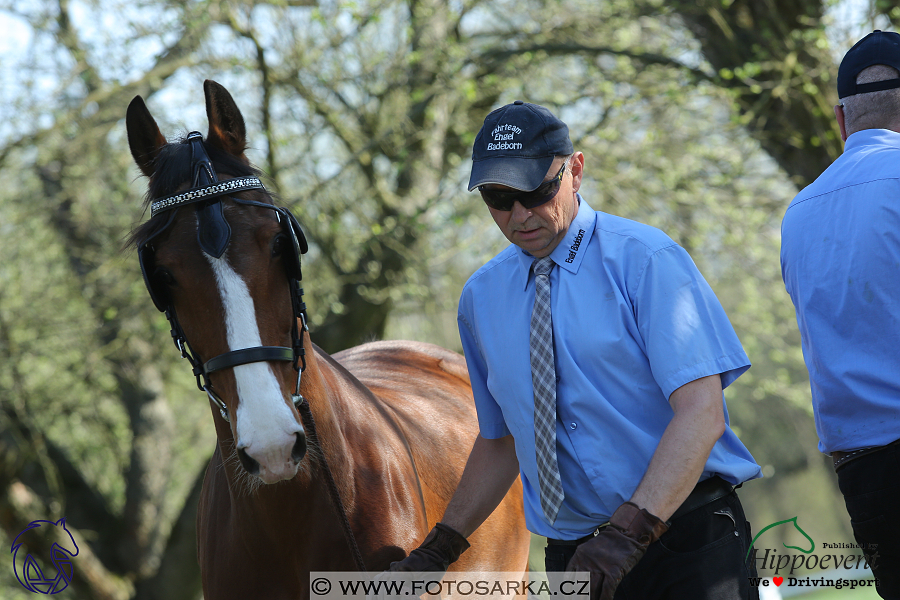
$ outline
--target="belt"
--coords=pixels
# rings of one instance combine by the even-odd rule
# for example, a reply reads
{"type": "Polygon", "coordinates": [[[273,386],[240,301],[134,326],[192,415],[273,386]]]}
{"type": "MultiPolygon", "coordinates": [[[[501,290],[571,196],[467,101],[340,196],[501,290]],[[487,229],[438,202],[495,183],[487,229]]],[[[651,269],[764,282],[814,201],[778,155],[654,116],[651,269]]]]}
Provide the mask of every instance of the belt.
{"type": "MultiPolygon", "coordinates": [[[[739,486],[734,486],[718,476],[714,476],[697,484],[694,489],[688,497],[669,519],[670,522],[683,516],[690,512],[726,496],[739,486]]],[[[577,546],[591,539],[610,523],[606,522],[597,527],[593,532],[581,538],[574,540],[559,540],[548,538],[547,545],[577,546]]]]}
{"type": "Polygon", "coordinates": [[[669,519],[671,521],[710,503],[724,497],[733,492],[736,487],[718,476],[713,476],[697,484],[695,488],[688,497],[669,519]]]}
{"type": "Polygon", "coordinates": [[[833,460],[833,467],[835,471],[844,466],[851,461],[856,459],[885,449],[900,444],[900,438],[891,443],[883,446],[879,446],[863,448],[851,451],[834,451],[830,454],[833,460]]]}

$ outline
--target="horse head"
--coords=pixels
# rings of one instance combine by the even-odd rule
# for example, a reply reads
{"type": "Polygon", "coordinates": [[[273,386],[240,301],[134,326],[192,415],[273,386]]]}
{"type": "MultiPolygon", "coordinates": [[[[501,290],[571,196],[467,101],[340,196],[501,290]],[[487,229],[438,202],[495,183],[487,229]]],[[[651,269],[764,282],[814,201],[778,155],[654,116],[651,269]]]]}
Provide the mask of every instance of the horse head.
{"type": "Polygon", "coordinates": [[[300,254],[306,251],[306,241],[296,220],[287,209],[276,207],[245,155],[246,133],[243,117],[227,89],[209,79],[204,84],[209,129],[205,140],[197,131],[174,143],[167,143],[140,95],[134,98],[127,109],[126,122],[130,151],[141,171],[149,178],[148,202],[152,218],[134,231],[131,242],[137,247],[145,282],[156,307],[167,314],[176,345],[191,363],[199,386],[213,403],[217,432],[225,456],[234,451],[244,469],[267,484],[293,478],[306,451],[306,437],[297,406],[302,402],[299,376],[304,366],[305,313],[300,286],[300,254]]]}

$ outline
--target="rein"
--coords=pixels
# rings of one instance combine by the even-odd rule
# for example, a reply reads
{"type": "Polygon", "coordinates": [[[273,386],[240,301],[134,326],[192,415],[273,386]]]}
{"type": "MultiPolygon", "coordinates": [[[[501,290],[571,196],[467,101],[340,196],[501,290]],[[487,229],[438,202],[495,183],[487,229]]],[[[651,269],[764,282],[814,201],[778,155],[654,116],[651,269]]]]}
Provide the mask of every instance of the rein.
{"type": "MultiPolygon", "coordinates": [[[[307,366],[302,333],[308,332],[306,306],[302,299],[300,256],[308,250],[307,243],[298,222],[288,209],[260,202],[235,198],[228,194],[251,190],[266,190],[258,177],[246,176],[219,182],[216,176],[199,132],[192,132],[186,137],[192,148],[192,170],[194,174],[191,189],[155,200],[151,204],[151,216],[189,204],[205,202],[198,207],[198,237],[203,251],[216,258],[221,257],[230,240],[231,229],[224,217],[221,199],[224,195],[239,204],[265,208],[274,211],[285,232],[293,240],[293,252],[288,270],[289,286],[294,317],[291,334],[292,346],[261,346],[230,351],[203,362],[190,347],[176,315],[174,307],[164,293],[154,287],[150,271],[154,249],[149,242],[172,224],[175,212],[170,213],[167,223],[139,245],[138,254],[146,286],[157,308],[165,314],[170,325],[173,341],[181,354],[190,363],[199,389],[207,394],[226,422],[230,422],[227,405],[211,388],[210,373],[254,362],[290,361],[298,375],[292,399],[312,442],[318,445],[317,431],[309,403],[300,392],[301,377],[307,366]]],[[[321,455],[323,469],[331,501],[336,510],[358,571],[365,572],[366,568],[332,472],[323,451],[321,455]]]]}
{"type": "Polygon", "coordinates": [[[309,430],[311,443],[315,444],[322,450],[321,455],[327,485],[332,502],[338,512],[344,535],[350,547],[358,571],[363,573],[367,570],[347,516],[346,511],[340,497],[340,493],[323,451],[319,443],[314,419],[308,402],[304,399],[298,407],[302,419],[309,430]]]}

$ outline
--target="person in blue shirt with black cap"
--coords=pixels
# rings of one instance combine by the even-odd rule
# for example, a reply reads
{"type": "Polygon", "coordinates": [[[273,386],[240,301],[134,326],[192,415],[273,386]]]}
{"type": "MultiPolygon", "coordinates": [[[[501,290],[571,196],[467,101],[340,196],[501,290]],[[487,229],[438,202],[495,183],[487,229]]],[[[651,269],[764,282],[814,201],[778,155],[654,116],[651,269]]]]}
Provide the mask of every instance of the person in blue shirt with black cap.
{"type": "Polygon", "coordinates": [[[819,451],[831,455],[856,540],[868,558],[878,583],[877,590],[883,598],[900,598],[900,524],[895,516],[900,494],[900,88],[900,34],[874,30],[849,50],[839,66],[837,85],[840,101],[834,111],[845,146],[843,154],[791,202],[783,218],[781,260],[783,280],[795,306],[803,353],[809,374],[819,451]]]}
{"type": "Polygon", "coordinates": [[[567,126],[544,107],[518,101],[489,113],[475,141],[469,190],[478,189],[493,219],[511,244],[468,279],[461,296],[457,318],[481,427],[458,489],[440,522],[418,549],[392,569],[417,571],[446,569],[468,545],[465,540],[493,510],[519,474],[523,482],[526,522],[530,531],[548,538],[544,564],[548,571],[590,571],[594,599],[728,599],[758,597],[758,589],[748,584],[756,565],[744,559],[751,543],[749,525],[733,488],[760,475],[760,468],[729,426],[723,390],[749,368],[749,361],[720,303],[686,252],[658,229],[594,210],[579,193],[586,157],[573,149],[567,126]]]}

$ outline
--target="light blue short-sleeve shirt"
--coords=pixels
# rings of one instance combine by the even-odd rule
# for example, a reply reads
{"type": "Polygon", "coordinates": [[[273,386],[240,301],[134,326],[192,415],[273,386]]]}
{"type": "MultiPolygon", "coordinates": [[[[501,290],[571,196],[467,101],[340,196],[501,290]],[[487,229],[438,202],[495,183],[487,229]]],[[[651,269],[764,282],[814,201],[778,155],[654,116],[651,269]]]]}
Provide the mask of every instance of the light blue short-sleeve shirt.
{"type": "Polygon", "coordinates": [[[795,306],[804,358],[809,374],[820,451],[827,453],[884,445],[900,438],[900,133],[882,129],[867,129],[849,135],[843,153],[817,180],[798,194],[789,206],[783,219],[781,258],[783,280],[795,306]]]}
{"type": "MultiPolygon", "coordinates": [[[[471,379],[482,436],[491,439],[513,434],[525,493],[525,516],[531,532],[557,539],[577,539],[605,521],[635,491],[674,412],[667,401],[672,392],[688,382],[719,373],[725,388],[749,367],[749,361],[721,305],[687,253],[658,229],[593,210],[579,195],[580,207],[564,238],[550,255],[557,266],[551,272],[551,305],[557,385],[557,452],[565,497],[555,524],[547,523],[540,506],[534,436],[533,393],[529,353],[529,327],[534,298],[533,257],[512,244],[475,273],[463,288],[458,315],[460,333],[471,379]]],[[[760,476],[759,465],[728,426],[713,448],[701,479],[717,475],[735,484],[760,476]]]]}

